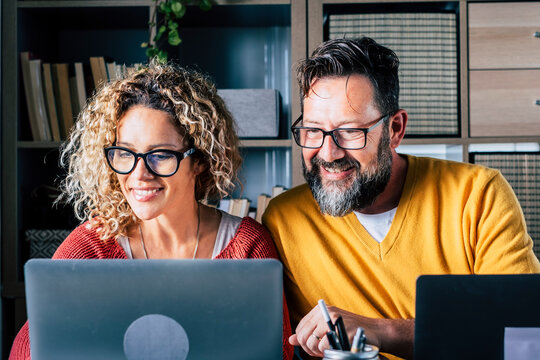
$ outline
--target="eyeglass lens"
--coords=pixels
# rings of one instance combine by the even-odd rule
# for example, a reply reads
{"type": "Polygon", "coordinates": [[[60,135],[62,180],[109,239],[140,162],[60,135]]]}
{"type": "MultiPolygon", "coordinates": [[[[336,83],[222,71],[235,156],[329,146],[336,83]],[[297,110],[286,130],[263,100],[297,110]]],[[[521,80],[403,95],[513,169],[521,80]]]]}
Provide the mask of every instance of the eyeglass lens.
{"type": "MultiPolygon", "coordinates": [[[[336,129],[331,132],[338,146],[347,149],[357,149],[365,147],[366,136],[363,130],[355,129],[336,129]]],[[[297,128],[295,131],[296,139],[299,145],[303,147],[314,148],[318,148],[323,145],[325,134],[321,129],[311,128],[297,128]]]]}
{"type": "MultiPolygon", "coordinates": [[[[178,158],[172,153],[164,151],[158,151],[156,152],[148,153],[143,156],[145,163],[152,171],[159,175],[170,175],[176,171],[178,164],[178,158]]],[[[132,171],[136,164],[137,157],[134,153],[121,149],[110,149],[108,152],[108,157],[110,165],[117,172],[124,173],[128,173],[132,171]]]]}

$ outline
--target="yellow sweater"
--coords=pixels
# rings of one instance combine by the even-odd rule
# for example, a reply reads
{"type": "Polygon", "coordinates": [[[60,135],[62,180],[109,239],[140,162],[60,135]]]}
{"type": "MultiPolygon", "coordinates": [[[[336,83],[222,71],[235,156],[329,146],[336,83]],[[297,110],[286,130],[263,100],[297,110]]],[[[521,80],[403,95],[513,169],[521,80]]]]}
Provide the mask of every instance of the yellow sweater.
{"type": "Polygon", "coordinates": [[[498,171],[470,164],[407,156],[408,166],[406,181],[393,222],[384,240],[380,244],[370,236],[353,213],[343,217],[322,216],[307,184],[290,190],[271,201],[263,217],[263,222],[270,231],[284,265],[285,287],[293,330],[302,317],[314,307],[319,299],[324,299],[327,303],[364,316],[379,318],[415,318],[415,287],[417,277],[422,274],[467,274],[534,273],[540,272],[540,264],[532,250],[532,241],[526,230],[525,220],[517,199],[508,183],[498,171]]]}

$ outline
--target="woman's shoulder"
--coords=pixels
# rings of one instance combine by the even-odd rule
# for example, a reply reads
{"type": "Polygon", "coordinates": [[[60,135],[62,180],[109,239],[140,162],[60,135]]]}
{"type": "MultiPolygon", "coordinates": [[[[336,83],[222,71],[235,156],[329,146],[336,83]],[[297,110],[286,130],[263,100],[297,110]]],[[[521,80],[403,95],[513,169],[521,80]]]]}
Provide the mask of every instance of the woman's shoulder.
{"type": "Polygon", "coordinates": [[[243,217],[235,235],[231,240],[228,245],[220,255],[219,258],[233,258],[237,259],[254,258],[277,258],[277,253],[269,233],[265,227],[250,217],[243,217]]]}
{"type": "Polygon", "coordinates": [[[114,239],[110,239],[102,240],[99,235],[96,227],[91,225],[89,222],[85,222],[73,230],[58,248],[53,256],[54,259],[96,259],[119,258],[125,258],[125,253],[123,250],[114,239]]]}

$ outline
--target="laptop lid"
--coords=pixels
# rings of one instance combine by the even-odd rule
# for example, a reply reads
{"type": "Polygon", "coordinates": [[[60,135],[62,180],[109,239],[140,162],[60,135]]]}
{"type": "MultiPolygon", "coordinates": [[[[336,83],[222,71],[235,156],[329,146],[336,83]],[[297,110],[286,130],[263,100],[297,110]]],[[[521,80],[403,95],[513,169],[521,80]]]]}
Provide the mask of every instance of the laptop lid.
{"type": "Polygon", "coordinates": [[[25,280],[32,359],[251,359],[277,359],[282,357],[282,265],[275,259],[242,260],[65,260],[33,259],[25,264],[25,280]]]}
{"type": "Polygon", "coordinates": [[[504,359],[504,336],[506,327],[540,327],[540,274],[524,274],[522,275],[426,275],[418,277],[416,291],[416,309],[414,355],[414,360],[477,359],[504,359]]]}

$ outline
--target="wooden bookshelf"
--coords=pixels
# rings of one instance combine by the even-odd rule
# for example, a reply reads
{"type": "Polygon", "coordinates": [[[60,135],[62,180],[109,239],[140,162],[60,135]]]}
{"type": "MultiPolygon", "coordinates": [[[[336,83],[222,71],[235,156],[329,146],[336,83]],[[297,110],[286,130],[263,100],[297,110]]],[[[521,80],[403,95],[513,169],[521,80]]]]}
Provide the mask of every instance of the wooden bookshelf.
{"type": "MultiPolygon", "coordinates": [[[[41,184],[52,184],[60,172],[57,163],[60,141],[33,141],[28,121],[23,88],[21,84],[19,55],[21,51],[32,51],[36,57],[47,63],[88,63],[91,56],[109,57],[119,63],[145,63],[146,57],[140,44],[149,38],[148,20],[155,9],[153,0],[64,0],[50,1],[4,0],[1,5],[2,21],[2,83],[2,161],[1,229],[2,249],[2,357],[7,358],[14,336],[26,318],[25,309],[23,267],[28,257],[28,245],[24,240],[24,230],[35,226],[48,219],[37,219],[31,215],[33,205],[29,200],[29,192],[41,184]]],[[[241,150],[251,164],[258,163],[257,158],[269,153],[280,163],[273,166],[289,169],[279,173],[275,184],[267,184],[269,188],[256,189],[262,183],[246,167],[241,171],[248,177],[244,186],[256,195],[270,190],[272,185],[283,185],[290,187],[301,182],[300,160],[289,133],[290,119],[300,116],[300,104],[297,87],[291,76],[291,65],[306,55],[306,5],[304,0],[218,0],[209,12],[202,14],[197,7],[190,7],[181,25],[183,42],[176,53],[174,49],[169,49],[169,58],[175,58],[183,65],[197,65],[200,70],[209,74],[220,88],[277,88],[281,96],[281,108],[278,137],[241,139],[241,150]],[[269,49],[276,49],[274,53],[265,53],[279,68],[261,71],[265,66],[260,53],[250,58],[238,58],[235,51],[239,49],[260,51],[266,44],[269,49]],[[218,56],[205,56],[213,49],[221,49],[222,44],[226,44],[218,56]],[[235,61],[223,62],[226,57],[235,61]],[[194,45],[198,51],[189,51],[194,45]]],[[[68,229],[70,221],[66,219],[63,224],[68,229]]]]}

